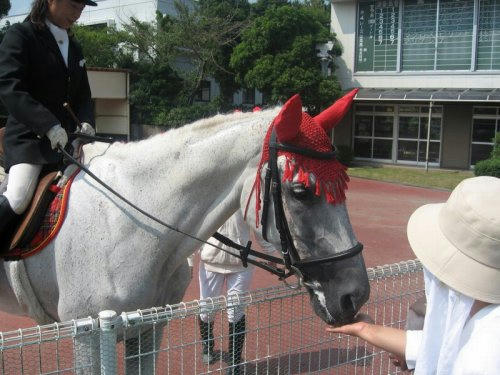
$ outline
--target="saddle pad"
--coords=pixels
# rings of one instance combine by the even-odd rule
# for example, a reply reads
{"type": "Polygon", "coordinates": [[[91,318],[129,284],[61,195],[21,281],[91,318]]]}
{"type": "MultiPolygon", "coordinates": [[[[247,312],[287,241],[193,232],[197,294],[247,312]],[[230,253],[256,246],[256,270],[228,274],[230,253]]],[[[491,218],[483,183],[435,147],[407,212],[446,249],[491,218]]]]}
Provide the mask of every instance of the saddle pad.
{"type": "Polygon", "coordinates": [[[11,250],[28,245],[31,240],[37,232],[48,208],[52,200],[59,190],[54,188],[53,186],[59,178],[59,173],[55,171],[49,173],[41,178],[35,191],[29,207],[24,214],[15,234],[12,239],[9,248],[11,250]]]}
{"type": "Polygon", "coordinates": [[[36,254],[45,248],[57,234],[64,221],[71,184],[79,171],[79,168],[69,179],[66,184],[61,188],[57,187],[57,185],[52,185],[50,189],[56,193],[43,219],[40,227],[30,242],[26,245],[14,249],[1,256],[7,261],[20,260],[36,254]]]}

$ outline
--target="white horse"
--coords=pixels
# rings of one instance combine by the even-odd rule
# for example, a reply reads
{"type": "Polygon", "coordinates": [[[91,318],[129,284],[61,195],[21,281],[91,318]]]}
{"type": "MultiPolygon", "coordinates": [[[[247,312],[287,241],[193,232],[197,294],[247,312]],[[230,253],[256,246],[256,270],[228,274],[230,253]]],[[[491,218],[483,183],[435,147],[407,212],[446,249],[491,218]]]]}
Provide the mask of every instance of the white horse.
{"type": "MultiPolygon", "coordinates": [[[[75,179],[71,188],[67,216],[56,238],[40,253],[23,261],[33,289],[46,317],[56,322],[95,315],[100,311],[110,309],[118,312],[178,303],[182,298],[190,280],[186,258],[200,246],[199,242],[162,226],[131,208],[81,171],[75,179]]],[[[141,208],[173,226],[204,240],[209,238],[237,209],[244,208],[250,196],[247,222],[256,223],[255,196],[252,192],[266,132],[280,109],[276,108],[256,113],[235,113],[202,120],[139,142],[106,144],[98,143],[84,146],[85,164],[93,173],[141,208]]],[[[311,188],[295,181],[282,183],[282,199],[294,244],[302,258],[326,257],[357,245],[344,202],[333,205],[307,192],[314,188],[314,176],[310,175],[311,188]]],[[[369,287],[362,255],[358,254],[347,259],[310,266],[312,272],[304,277],[309,288],[314,309],[327,323],[350,321],[368,297],[369,287]]],[[[10,313],[25,315],[30,313],[25,304],[19,304],[8,282],[13,262],[5,262],[0,275],[0,309],[10,313]]],[[[278,250],[282,247],[275,225],[274,210],[271,203],[267,228],[269,240],[278,250]]],[[[278,168],[281,174],[285,167],[284,157],[278,157],[278,168]]],[[[42,315],[31,313],[39,323],[47,323],[42,315]]]]}

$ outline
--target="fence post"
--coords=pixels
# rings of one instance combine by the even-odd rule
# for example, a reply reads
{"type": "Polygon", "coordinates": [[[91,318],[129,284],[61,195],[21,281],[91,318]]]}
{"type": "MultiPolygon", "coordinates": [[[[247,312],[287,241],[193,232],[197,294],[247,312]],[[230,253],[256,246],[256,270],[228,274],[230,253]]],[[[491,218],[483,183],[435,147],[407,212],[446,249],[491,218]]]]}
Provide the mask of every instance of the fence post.
{"type": "Polygon", "coordinates": [[[115,311],[109,310],[99,312],[100,342],[100,355],[101,375],[117,375],[117,355],[116,350],[117,334],[116,329],[117,315],[115,311]]]}

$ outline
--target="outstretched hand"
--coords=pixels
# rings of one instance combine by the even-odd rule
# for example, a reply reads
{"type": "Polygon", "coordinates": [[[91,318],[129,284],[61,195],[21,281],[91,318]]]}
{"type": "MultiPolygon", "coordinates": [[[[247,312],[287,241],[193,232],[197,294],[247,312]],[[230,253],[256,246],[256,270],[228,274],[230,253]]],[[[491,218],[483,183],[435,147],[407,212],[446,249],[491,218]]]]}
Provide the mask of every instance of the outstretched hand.
{"type": "Polygon", "coordinates": [[[363,338],[363,331],[366,331],[366,328],[371,325],[374,321],[369,315],[360,313],[355,317],[355,321],[352,323],[336,327],[334,326],[327,326],[325,331],[330,332],[337,333],[359,337],[363,338]]]}
{"type": "Polygon", "coordinates": [[[358,314],[353,323],[337,327],[326,327],[326,331],[354,336],[362,339],[373,345],[386,351],[394,355],[394,360],[403,370],[405,367],[405,357],[406,331],[400,329],[374,324],[373,320],[368,315],[362,314],[358,314]]]}

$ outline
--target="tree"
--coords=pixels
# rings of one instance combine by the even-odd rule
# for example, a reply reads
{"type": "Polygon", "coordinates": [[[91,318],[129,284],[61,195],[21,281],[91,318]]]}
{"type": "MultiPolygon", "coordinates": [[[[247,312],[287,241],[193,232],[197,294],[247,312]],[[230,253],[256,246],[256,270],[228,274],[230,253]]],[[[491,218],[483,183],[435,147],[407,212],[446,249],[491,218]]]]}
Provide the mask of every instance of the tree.
{"type": "Polygon", "coordinates": [[[129,59],[130,54],[122,48],[123,43],[126,39],[126,34],[122,31],[118,31],[113,27],[101,26],[97,27],[93,26],[83,26],[75,25],[72,29],[76,39],[81,46],[88,66],[113,68],[122,67],[129,59]]]}
{"type": "MultiPolygon", "coordinates": [[[[11,7],[10,1],[8,0],[0,0],[0,19],[1,19],[7,15],[11,7]]],[[[0,42],[2,41],[5,34],[7,30],[10,25],[11,24],[7,21],[5,25],[4,26],[0,28],[0,42]]]]}
{"type": "MultiPolygon", "coordinates": [[[[190,110],[185,107],[191,106],[203,80],[213,77],[220,81],[223,96],[227,98],[235,91],[234,75],[228,68],[230,55],[233,47],[237,42],[243,28],[247,23],[246,16],[250,10],[246,0],[199,0],[194,8],[175,2],[177,12],[176,17],[157,13],[156,22],[148,23],[132,19],[124,27],[125,36],[122,48],[127,51],[131,51],[134,58],[132,63],[131,94],[132,113],[135,121],[156,124],[171,124],[190,110]],[[175,108],[175,113],[169,114],[175,108]]],[[[217,111],[211,103],[207,108],[195,108],[192,112],[202,114],[217,111]]],[[[221,106],[221,100],[215,104],[221,106]]]]}
{"type": "Polygon", "coordinates": [[[130,70],[130,86],[129,91],[131,110],[131,121],[139,123],[155,123],[155,117],[162,111],[169,110],[174,106],[176,94],[181,90],[181,80],[170,66],[170,60],[165,58],[165,54],[158,50],[155,38],[156,34],[156,28],[154,24],[142,23],[132,18],[123,30],[117,30],[113,27],[74,26],[73,32],[82,48],[88,66],[112,68],[124,68],[130,70]]]}
{"type": "Polygon", "coordinates": [[[200,10],[208,17],[229,20],[236,24],[234,29],[228,33],[231,34],[230,42],[219,47],[215,52],[214,57],[214,61],[217,67],[213,72],[213,77],[219,83],[220,91],[221,101],[228,103],[232,103],[232,98],[234,93],[239,87],[235,79],[235,74],[229,66],[230,58],[234,48],[241,40],[241,32],[250,24],[249,19],[251,6],[247,0],[199,0],[200,10]]]}
{"type": "Polygon", "coordinates": [[[0,0],[0,19],[7,15],[11,7],[10,1],[8,0],[0,0]]]}
{"type": "MultiPolygon", "coordinates": [[[[245,87],[258,89],[268,97],[271,103],[283,102],[295,93],[300,93],[304,104],[311,113],[317,113],[325,106],[332,103],[340,94],[340,86],[334,75],[326,77],[322,75],[320,59],[317,55],[317,45],[332,40],[335,46],[331,52],[332,57],[340,55],[341,51],[334,37],[330,32],[328,26],[328,10],[322,6],[298,3],[270,6],[264,14],[255,18],[253,24],[242,33],[242,42],[235,48],[231,57],[230,65],[237,74],[237,81],[245,87]]],[[[333,71],[333,63],[329,66],[333,71]]]]}
{"type": "Polygon", "coordinates": [[[197,92],[201,86],[202,81],[209,77],[215,77],[220,83],[223,96],[228,97],[234,92],[234,73],[229,72],[229,59],[233,48],[239,40],[241,32],[248,22],[247,18],[250,8],[247,0],[200,0],[193,9],[184,4],[175,1],[177,13],[175,17],[166,15],[158,17],[159,28],[162,34],[162,43],[173,47],[174,56],[189,63],[183,64],[177,72],[185,80],[185,86],[183,92],[187,104],[191,104],[197,92]]]}
{"type": "Polygon", "coordinates": [[[252,13],[254,17],[256,17],[264,15],[266,11],[272,8],[280,7],[285,5],[289,5],[289,0],[259,0],[253,4],[252,5],[252,13]]]}

